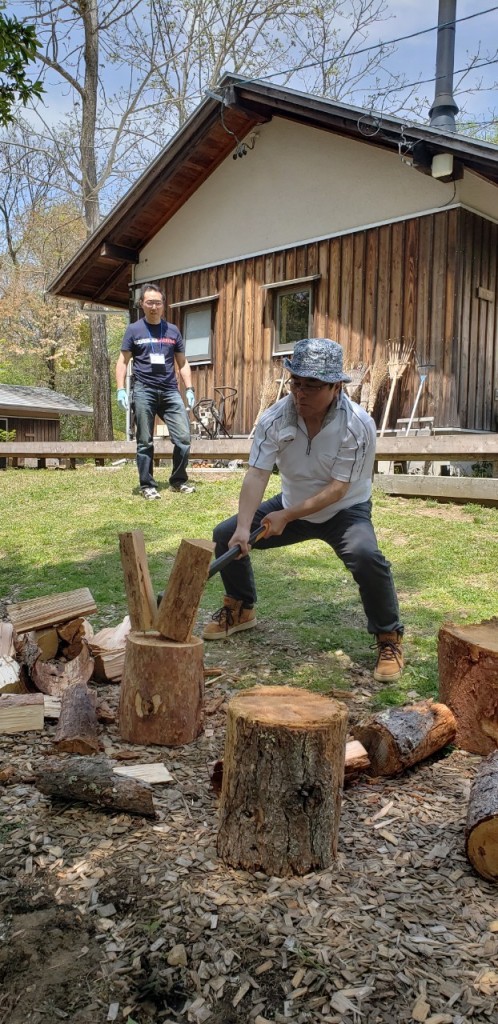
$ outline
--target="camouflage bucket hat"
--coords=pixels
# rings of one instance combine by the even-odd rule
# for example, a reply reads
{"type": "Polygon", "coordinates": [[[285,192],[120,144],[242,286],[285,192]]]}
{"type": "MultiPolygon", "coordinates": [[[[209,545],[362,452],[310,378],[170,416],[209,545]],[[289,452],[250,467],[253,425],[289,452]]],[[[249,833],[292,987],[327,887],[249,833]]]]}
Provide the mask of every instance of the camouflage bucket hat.
{"type": "Polygon", "coordinates": [[[329,383],[350,383],[352,379],[343,372],[343,353],[342,346],[336,342],[325,338],[308,338],[296,342],[292,357],[284,359],[284,367],[297,376],[317,379],[329,383]]]}

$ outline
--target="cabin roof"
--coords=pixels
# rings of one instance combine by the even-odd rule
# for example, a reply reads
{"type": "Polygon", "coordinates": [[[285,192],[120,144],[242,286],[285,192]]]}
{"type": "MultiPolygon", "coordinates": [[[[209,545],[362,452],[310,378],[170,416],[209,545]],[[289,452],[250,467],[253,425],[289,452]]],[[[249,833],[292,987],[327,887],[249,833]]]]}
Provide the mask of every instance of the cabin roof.
{"type": "Polygon", "coordinates": [[[235,148],[234,138],[242,140],[258,125],[280,117],[395,152],[409,152],[417,169],[429,174],[433,155],[450,152],[456,161],[494,184],[498,184],[498,146],[427,125],[406,125],[402,119],[274,85],[226,74],[214,92],[209,92],[187,121],[51,283],[48,290],[53,293],[81,301],[128,309],[131,266],[139,261],[139,253],[235,148]]]}
{"type": "Polygon", "coordinates": [[[89,416],[93,414],[93,408],[62,394],[47,388],[0,384],[0,413],[14,415],[15,411],[24,414],[28,411],[34,413],[53,413],[56,417],[60,414],[68,414],[89,416]]]}

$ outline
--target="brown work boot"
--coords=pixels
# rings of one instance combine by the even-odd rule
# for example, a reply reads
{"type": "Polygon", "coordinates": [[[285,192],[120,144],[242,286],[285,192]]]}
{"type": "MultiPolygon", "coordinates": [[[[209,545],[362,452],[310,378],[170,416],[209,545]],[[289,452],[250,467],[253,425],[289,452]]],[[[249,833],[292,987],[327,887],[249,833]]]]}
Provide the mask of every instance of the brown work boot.
{"type": "Polygon", "coordinates": [[[223,607],[214,613],[211,621],[203,628],[203,638],[209,640],[224,639],[234,633],[249,629],[256,625],[256,612],[254,608],[250,609],[243,607],[242,602],[225,595],[223,607]]]}
{"type": "Polygon", "coordinates": [[[398,680],[401,676],[404,666],[404,662],[402,650],[402,634],[396,631],[391,632],[379,633],[376,638],[376,643],[372,646],[377,647],[378,654],[377,661],[373,674],[375,680],[385,683],[390,683],[398,680]]]}

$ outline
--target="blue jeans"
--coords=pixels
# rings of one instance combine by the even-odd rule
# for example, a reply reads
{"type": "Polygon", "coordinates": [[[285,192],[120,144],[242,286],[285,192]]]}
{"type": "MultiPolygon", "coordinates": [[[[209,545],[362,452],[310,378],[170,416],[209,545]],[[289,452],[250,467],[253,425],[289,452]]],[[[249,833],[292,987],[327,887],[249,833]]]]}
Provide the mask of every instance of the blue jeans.
{"type": "MultiPolygon", "coordinates": [[[[258,541],[257,549],[267,549],[290,545],[312,539],[319,539],[330,545],[336,554],[352,574],[358,586],[370,633],[375,634],[396,631],[403,633],[403,627],[400,621],[398,603],[389,563],[379,550],[371,518],[371,502],[367,501],[340,511],[324,523],[314,523],[301,519],[288,524],[281,535],[258,541]]],[[[245,607],[252,607],[257,599],[255,583],[250,556],[232,561],[221,573],[226,594],[242,602],[245,607]]],[[[215,558],[221,556],[228,548],[228,542],[235,530],[238,518],[234,516],[215,527],[213,534],[215,544],[215,558]]],[[[281,495],[277,495],[262,503],[255,514],[251,527],[251,532],[258,527],[265,515],[283,508],[281,495]]]]}
{"type": "Polygon", "coordinates": [[[159,417],[166,423],[173,446],[173,467],[169,482],[174,486],[187,482],[187,467],[190,448],[190,424],[179,390],[164,390],[135,381],[133,391],[133,399],[136,422],[137,446],[137,464],[141,488],[156,486],[153,475],[154,463],[154,452],[153,437],[155,416],[159,417]]]}

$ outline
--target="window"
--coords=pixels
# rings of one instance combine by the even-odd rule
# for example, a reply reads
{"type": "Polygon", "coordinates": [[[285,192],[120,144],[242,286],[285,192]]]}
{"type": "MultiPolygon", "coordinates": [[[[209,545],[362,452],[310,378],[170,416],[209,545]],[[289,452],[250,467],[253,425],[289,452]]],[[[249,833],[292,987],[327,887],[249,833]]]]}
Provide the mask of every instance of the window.
{"type": "Polygon", "coordinates": [[[7,419],[0,418],[0,441],[6,441],[7,439],[8,427],[8,423],[7,419]]]}
{"type": "Polygon", "coordinates": [[[212,317],[212,302],[183,308],[183,334],[186,350],[186,357],[190,363],[211,362],[212,317]]]}
{"type": "Polygon", "coordinates": [[[274,354],[292,352],[295,342],[312,334],[312,303],[313,289],[311,285],[295,286],[277,290],[274,294],[274,354]]]}

